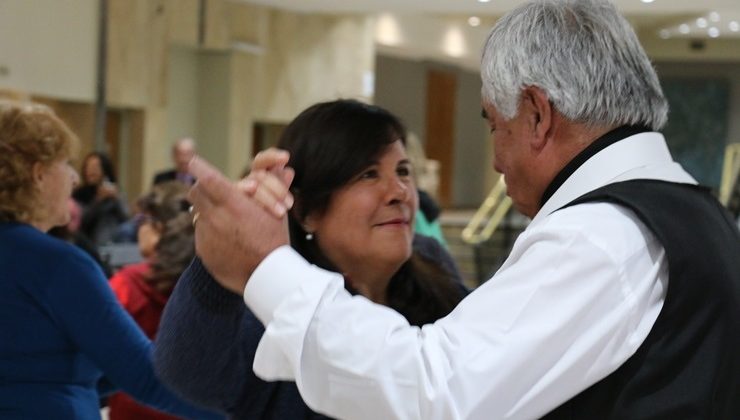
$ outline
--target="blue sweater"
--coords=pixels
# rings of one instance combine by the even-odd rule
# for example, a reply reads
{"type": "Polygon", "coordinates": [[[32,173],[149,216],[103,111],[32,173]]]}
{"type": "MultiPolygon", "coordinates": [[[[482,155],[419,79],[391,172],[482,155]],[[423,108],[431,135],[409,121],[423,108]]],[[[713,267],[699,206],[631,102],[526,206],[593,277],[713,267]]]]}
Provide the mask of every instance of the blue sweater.
{"type": "Polygon", "coordinates": [[[28,225],[13,223],[0,223],[0,419],[100,419],[98,387],[108,384],[121,389],[143,402],[178,415],[201,419],[219,417],[214,414],[183,403],[162,385],[154,375],[151,359],[151,343],[117,302],[102,272],[89,256],[66,242],[51,237],[28,225]]]}
{"type": "MultiPolygon", "coordinates": [[[[252,367],[257,347],[264,331],[262,324],[245,306],[240,296],[221,287],[211,276],[197,257],[180,279],[169,299],[161,320],[154,352],[155,368],[163,381],[192,400],[227,412],[236,419],[253,420],[315,420],[328,418],[311,410],[303,401],[294,382],[265,382],[254,374],[252,367]]],[[[425,257],[436,262],[453,276],[454,281],[460,282],[459,273],[449,254],[433,239],[416,235],[414,249],[425,257]]],[[[461,298],[468,292],[459,284],[461,298]]]]}

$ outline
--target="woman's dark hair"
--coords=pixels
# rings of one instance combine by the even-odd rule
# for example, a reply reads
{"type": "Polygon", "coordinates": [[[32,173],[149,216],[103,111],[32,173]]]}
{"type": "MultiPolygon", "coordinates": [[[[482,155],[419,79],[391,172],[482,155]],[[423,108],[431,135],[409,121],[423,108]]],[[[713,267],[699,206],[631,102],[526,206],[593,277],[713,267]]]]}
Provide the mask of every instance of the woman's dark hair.
{"type": "Polygon", "coordinates": [[[80,174],[81,174],[81,184],[73,192],[73,198],[79,203],[86,205],[94,201],[98,191],[99,185],[89,184],[86,183],[87,177],[86,171],[87,163],[91,158],[96,157],[99,159],[101,166],[104,178],[113,183],[117,181],[111,160],[102,152],[93,151],[86,155],[82,162],[80,174]]]}
{"type": "MultiPolygon", "coordinates": [[[[328,270],[339,271],[322,252],[315,241],[306,239],[306,234],[301,222],[311,213],[324,214],[334,193],[346,184],[383,154],[387,147],[399,140],[405,145],[406,131],[399,119],[382,108],[352,100],[338,100],[313,105],[298,115],[284,130],[278,142],[278,147],[290,152],[289,166],[295,169],[295,178],[290,189],[296,199],[296,204],[289,218],[291,245],[310,262],[328,270]]],[[[452,280],[452,275],[429,261],[424,261],[415,253],[394,276],[389,285],[387,298],[390,306],[400,312],[414,325],[428,323],[446,315],[460,300],[460,290],[452,280]]]]}
{"type": "Polygon", "coordinates": [[[154,185],[150,192],[140,198],[137,202],[144,216],[157,225],[160,231],[160,238],[155,248],[155,252],[151,265],[151,274],[146,280],[158,290],[166,294],[171,292],[180,276],[195,255],[194,242],[194,230],[191,217],[188,211],[189,205],[186,199],[188,190],[186,185],[177,181],[170,181],[154,185]]]}
{"type": "Polygon", "coordinates": [[[86,182],[87,177],[86,170],[88,160],[93,157],[97,157],[101,165],[102,170],[104,178],[113,183],[117,183],[117,179],[112,162],[109,157],[105,154],[97,151],[92,152],[88,153],[82,162],[81,172],[82,183],[86,182]]]}

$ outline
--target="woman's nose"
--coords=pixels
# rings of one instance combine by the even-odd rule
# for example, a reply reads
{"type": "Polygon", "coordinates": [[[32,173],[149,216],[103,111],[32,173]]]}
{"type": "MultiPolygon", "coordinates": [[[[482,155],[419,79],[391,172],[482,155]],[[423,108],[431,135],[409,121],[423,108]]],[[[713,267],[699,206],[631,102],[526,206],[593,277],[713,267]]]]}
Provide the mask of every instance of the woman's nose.
{"type": "Polygon", "coordinates": [[[387,202],[392,203],[398,202],[402,202],[408,200],[409,196],[409,185],[404,180],[397,178],[391,178],[388,183],[388,198],[387,202]]]}
{"type": "Polygon", "coordinates": [[[77,171],[72,168],[70,170],[72,178],[72,182],[73,186],[74,187],[78,186],[80,182],[80,177],[77,171]]]}

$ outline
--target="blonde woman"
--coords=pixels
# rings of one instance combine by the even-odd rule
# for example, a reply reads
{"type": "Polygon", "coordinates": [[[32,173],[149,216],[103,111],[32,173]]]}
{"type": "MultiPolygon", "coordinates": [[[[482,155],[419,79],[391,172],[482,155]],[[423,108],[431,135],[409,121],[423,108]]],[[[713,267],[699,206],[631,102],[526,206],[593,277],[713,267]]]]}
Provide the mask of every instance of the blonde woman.
{"type": "Polygon", "coordinates": [[[50,228],[68,223],[70,216],[67,201],[79,178],[69,161],[76,153],[78,140],[66,125],[47,107],[36,104],[0,101],[0,384],[0,418],[100,419],[99,402],[100,395],[119,387],[145,403],[176,414],[196,418],[215,418],[215,415],[182,402],[158,382],[153,372],[150,356],[151,343],[116,301],[101,270],[88,255],[68,243],[45,234],[50,228]]]}

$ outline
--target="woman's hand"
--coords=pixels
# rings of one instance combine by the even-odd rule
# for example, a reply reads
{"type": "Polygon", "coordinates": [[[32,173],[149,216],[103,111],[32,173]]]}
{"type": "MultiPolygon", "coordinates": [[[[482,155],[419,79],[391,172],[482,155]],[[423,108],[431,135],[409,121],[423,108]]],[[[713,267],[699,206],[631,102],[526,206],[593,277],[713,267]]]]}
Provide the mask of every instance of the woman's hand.
{"type": "Polygon", "coordinates": [[[252,170],[249,175],[240,181],[237,186],[243,193],[252,198],[269,212],[278,218],[282,218],[295,202],[289,188],[295,175],[292,168],[286,166],[290,156],[286,151],[274,148],[270,148],[257,154],[252,164],[252,170]]]}
{"type": "Polygon", "coordinates": [[[99,201],[109,198],[115,198],[118,194],[118,190],[115,184],[114,184],[109,181],[105,181],[98,186],[96,193],[96,200],[99,201]]]}

